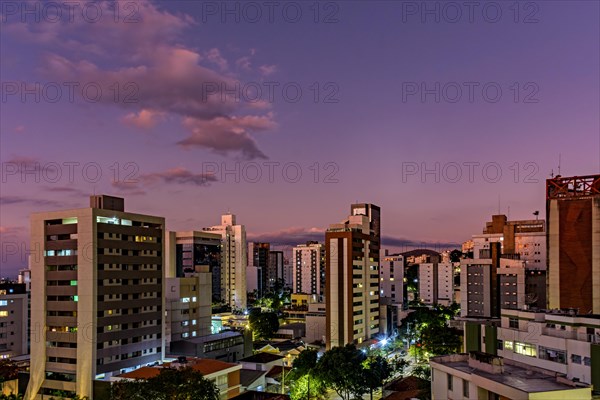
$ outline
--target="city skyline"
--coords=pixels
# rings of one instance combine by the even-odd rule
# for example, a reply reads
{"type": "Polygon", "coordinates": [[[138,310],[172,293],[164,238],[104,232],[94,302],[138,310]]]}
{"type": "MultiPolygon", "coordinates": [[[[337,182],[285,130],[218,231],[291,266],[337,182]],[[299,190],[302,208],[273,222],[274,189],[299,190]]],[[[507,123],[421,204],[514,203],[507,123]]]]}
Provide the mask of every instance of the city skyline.
{"type": "Polygon", "coordinates": [[[142,2],[111,15],[110,2],[101,2],[102,15],[94,17],[75,9],[71,21],[66,10],[53,18],[54,9],[38,9],[27,15],[22,8],[2,7],[2,94],[1,131],[2,191],[0,199],[0,232],[3,245],[0,276],[12,276],[27,265],[20,250],[15,260],[7,245],[28,245],[30,213],[85,207],[87,195],[104,193],[124,197],[130,210],[165,217],[168,231],[198,230],[215,224],[222,212],[235,212],[247,228],[249,241],[279,242],[290,246],[323,239],[327,225],[343,220],[346,204],[365,201],[382,207],[382,246],[394,249],[428,247],[454,248],[482,229],[481,222],[493,214],[508,214],[510,219],[530,219],[536,210],[545,219],[544,185],[551,172],[565,176],[595,174],[600,168],[599,106],[597,2],[534,3],[536,8],[515,7],[500,2],[501,16],[463,9],[457,21],[453,10],[433,1],[433,14],[427,14],[422,2],[328,2],[318,5],[292,2],[302,13],[296,22],[292,8],[261,11],[261,20],[254,21],[254,10],[236,3],[228,10],[184,2],[142,2]],[[88,94],[77,90],[71,101],[68,82],[91,86],[88,94]],[[93,102],[95,83],[101,86],[103,97],[93,102]],[[300,88],[302,96],[297,102],[292,91],[300,88]],[[494,91],[499,87],[503,94],[496,102],[494,91]],[[57,85],[62,97],[53,102],[57,85]]]}

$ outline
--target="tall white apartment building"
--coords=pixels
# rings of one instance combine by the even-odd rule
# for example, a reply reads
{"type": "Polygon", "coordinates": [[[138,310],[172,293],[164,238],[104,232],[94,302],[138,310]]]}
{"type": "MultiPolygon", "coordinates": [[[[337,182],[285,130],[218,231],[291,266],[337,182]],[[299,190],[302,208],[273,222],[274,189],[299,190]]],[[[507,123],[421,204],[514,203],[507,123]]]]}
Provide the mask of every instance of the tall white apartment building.
{"type": "Polygon", "coordinates": [[[419,295],[422,302],[428,305],[440,304],[448,306],[454,301],[453,274],[453,265],[448,262],[443,262],[439,263],[425,263],[419,264],[419,295]]]}
{"type": "Polygon", "coordinates": [[[305,244],[296,246],[293,249],[294,274],[293,279],[293,293],[315,294],[320,296],[324,296],[325,286],[325,246],[317,242],[308,242],[305,244]]]}
{"type": "Polygon", "coordinates": [[[41,250],[31,257],[31,323],[32,327],[30,381],[25,395],[26,399],[39,399],[58,390],[94,400],[93,379],[105,379],[162,360],[164,356],[164,254],[165,220],[161,217],[124,212],[124,199],[110,196],[100,195],[90,197],[90,207],[86,208],[31,214],[31,248],[41,250]]]}
{"type": "Polygon", "coordinates": [[[245,226],[236,224],[236,215],[228,213],[221,216],[221,225],[203,229],[207,231],[220,234],[222,239],[221,260],[221,297],[224,302],[233,308],[246,309],[247,304],[246,270],[248,263],[246,233],[245,226]]]}

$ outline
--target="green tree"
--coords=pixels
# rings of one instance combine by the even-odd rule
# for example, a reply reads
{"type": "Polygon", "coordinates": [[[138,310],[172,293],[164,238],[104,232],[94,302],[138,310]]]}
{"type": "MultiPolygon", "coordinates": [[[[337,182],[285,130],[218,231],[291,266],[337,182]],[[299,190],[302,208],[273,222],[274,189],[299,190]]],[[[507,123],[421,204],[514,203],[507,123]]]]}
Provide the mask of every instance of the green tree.
{"type": "Polygon", "coordinates": [[[360,397],[366,393],[368,388],[363,378],[363,368],[362,363],[366,360],[366,355],[352,344],[349,344],[343,347],[335,347],[325,352],[319,361],[316,370],[316,374],[323,382],[328,387],[333,388],[343,400],[349,400],[352,394],[356,397],[360,397]]]}
{"type": "Polygon", "coordinates": [[[315,376],[315,371],[318,364],[318,352],[313,349],[307,349],[300,353],[293,363],[292,371],[290,372],[289,377],[293,382],[291,395],[294,400],[306,398],[306,399],[310,400],[311,394],[319,398],[323,396],[326,391],[326,387],[318,376],[315,376]]]}
{"type": "Polygon", "coordinates": [[[429,365],[425,364],[416,365],[413,369],[412,375],[427,381],[430,382],[431,378],[431,369],[429,365]]]}
{"type": "Polygon", "coordinates": [[[323,400],[327,392],[327,388],[323,382],[314,376],[306,374],[292,381],[291,386],[290,397],[294,400],[304,400],[308,399],[317,400],[323,400]]]}
{"type": "Polygon", "coordinates": [[[376,356],[367,358],[362,364],[362,377],[364,382],[370,393],[371,400],[373,397],[373,390],[376,390],[378,387],[383,386],[384,381],[390,377],[392,373],[392,368],[385,357],[378,355],[376,356]]]}
{"type": "Polygon", "coordinates": [[[177,369],[169,368],[163,368],[157,376],[145,380],[125,381],[114,382],[111,389],[111,400],[146,400],[150,399],[155,400],[219,400],[219,390],[214,383],[204,378],[202,374],[190,368],[177,369]]]}
{"type": "Polygon", "coordinates": [[[407,362],[402,356],[397,355],[390,360],[389,359],[389,363],[392,370],[391,378],[394,378],[396,375],[403,376],[406,368],[409,364],[408,360],[407,362]]]}
{"type": "Polygon", "coordinates": [[[277,314],[273,312],[264,312],[256,311],[258,312],[253,312],[249,315],[249,319],[250,328],[253,332],[256,339],[268,339],[272,338],[274,334],[279,328],[279,322],[277,314]]]}
{"type": "Polygon", "coordinates": [[[436,355],[452,354],[460,352],[462,341],[460,335],[454,330],[445,325],[439,325],[435,324],[426,327],[422,329],[421,334],[422,342],[425,350],[429,353],[436,355]]]}

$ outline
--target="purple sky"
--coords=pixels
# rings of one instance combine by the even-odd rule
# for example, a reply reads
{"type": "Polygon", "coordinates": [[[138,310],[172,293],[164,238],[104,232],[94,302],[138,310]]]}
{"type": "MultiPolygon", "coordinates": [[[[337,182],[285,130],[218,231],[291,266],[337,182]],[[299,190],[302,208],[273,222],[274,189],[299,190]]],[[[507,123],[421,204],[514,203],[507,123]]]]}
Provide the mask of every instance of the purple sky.
{"type": "Polygon", "coordinates": [[[30,212],[88,206],[87,196],[95,192],[124,196],[128,211],[166,216],[169,230],[197,229],[218,223],[220,213],[231,210],[247,228],[249,237],[291,243],[318,236],[327,226],[347,216],[350,202],[372,202],[382,207],[382,232],[393,247],[460,243],[479,231],[498,207],[513,219],[530,218],[536,209],[544,213],[544,182],[561,159],[562,175],[586,175],[600,172],[599,79],[599,3],[594,1],[548,1],[526,2],[482,2],[471,11],[461,2],[354,1],[332,2],[310,2],[281,2],[272,11],[265,3],[229,2],[164,1],[142,2],[121,1],[117,16],[112,2],[98,2],[98,8],[80,6],[67,10],[35,3],[1,2],[1,139],[2,183],[0,216],[2,255],[0,275],[10,275],[27,263],[11,249],[27,241],[30,212]],[[223,168],[240,171],[223,175],[223,168]],[[423,167],[434,171],[422,177],[423,167]]]}

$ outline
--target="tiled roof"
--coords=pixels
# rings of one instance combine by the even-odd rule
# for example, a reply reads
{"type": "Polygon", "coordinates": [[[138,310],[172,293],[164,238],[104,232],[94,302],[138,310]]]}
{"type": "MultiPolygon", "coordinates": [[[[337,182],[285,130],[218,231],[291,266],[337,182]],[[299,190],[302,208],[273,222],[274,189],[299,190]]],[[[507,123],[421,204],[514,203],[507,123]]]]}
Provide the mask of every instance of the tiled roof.
{"type": "Polygon", "coordinates": [[[117,376],[121,378],[134,379],[148,379],[159,375],[160,371],[160,368],[152,367],[142,367],[136,370],[122,374],[117,376]]]}
{"type": "Polygon", "coordinates": [[[239,360],[241,362],[263,363],[267,363],[282,359],[285,357],[278,355],[270,353],[262,352],[250,356],[239,360]]]}

